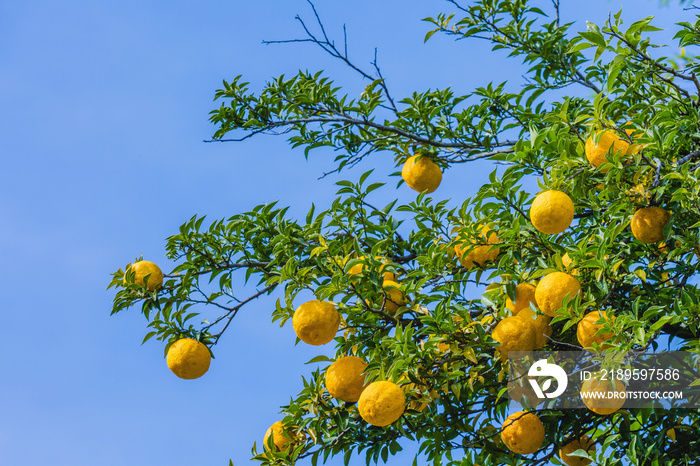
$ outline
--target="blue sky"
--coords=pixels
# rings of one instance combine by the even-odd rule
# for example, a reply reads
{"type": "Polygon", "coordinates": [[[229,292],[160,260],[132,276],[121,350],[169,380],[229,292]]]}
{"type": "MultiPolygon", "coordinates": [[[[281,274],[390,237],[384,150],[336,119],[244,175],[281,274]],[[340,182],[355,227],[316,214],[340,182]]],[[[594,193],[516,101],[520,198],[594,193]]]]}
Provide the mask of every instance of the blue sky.
{"type": "MultiPolygon", "coordinates": [[[[353,94],[365,84],[343,67],[309,45],[262,46],[261,40],[301,37],[295,14],[311,19],[305,1],[78,1],[0,2],[0,217],[2,310],[0,350],[5,356],[0,384],[0,465],[88,466],[204,465],[249,464],[250,447],[278,417],[278,410],[301,388],[301,377],[313,369],[303,363],[327,348],[294,347],[294,331],[269,323],[274,299],[261,299],[243,310],[216,349],[217,357],[206,377],[193,381],[178,380],[166,367],[160,341],[141,345],[146,323],[137,311],[109,317],[113,292],[105,290],[111,273],[141,254],[168,270],[174,266],[165,259],[164,240],[195,213],[215,219],[250,209],[254,205],[279,200],[294,215],[303,215],[314,201],[320,208],[335,191],[334,178],[315,179],[333,166],[328,154],[318,153],[305,162],[301,150],[291,150],[281,138],[262,137],[238,144],[203,144],[215,129],[207,122],[214,92],[224,80],[243,73],[255,88],[278,74],[292,75],[299,69],[324,70],[353,94]]],[[[517,83],[520,75],[502,53],[493,54],[485,44],[455,43],[441,36],[422,44],[428,26],[419,19],[448,9],[445,1],[380,2],[361,0],[346,3],[317,2],[330,34],[340,39],[342,23],[347,23],[352,59],[364,66],[372,60],[374,47],[379,47],[379,63],[396,97],[418,90],[451,87],[462,94],[479,85],[510,79],[517,83]]],[[[600,21],[623,4],[628,22],[655,13],[662,28],[690,16],[678,6],[659,8],[657,1],[563,0],[563,19],[600,21]]],[[[437,196],[458,202],[474,193],[490,166],[482,164],[449,170],[437,196]]],[[[390,181],[381,196],[409,201],[414,194],[406,187],[394,192],[392,157],[378,154],[346,177],[376,166],[373,179],[390,181]]]]}

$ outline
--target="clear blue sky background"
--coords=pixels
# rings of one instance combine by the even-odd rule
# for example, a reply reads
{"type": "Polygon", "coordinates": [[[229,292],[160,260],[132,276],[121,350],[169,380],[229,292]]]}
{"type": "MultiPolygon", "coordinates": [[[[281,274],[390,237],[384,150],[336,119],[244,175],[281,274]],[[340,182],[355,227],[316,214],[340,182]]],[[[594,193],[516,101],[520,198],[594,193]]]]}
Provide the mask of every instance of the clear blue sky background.
{"type": "MultiPolygon", "coordinates": [[[[294,347],[294,331],[268,322],[274,300],[264,298],[245,308],[215,351],[217,356],[207,376],[191,382],[178,379],[166,368],[160,341],[140,345],[147,323],[137,311],[109,317],[113,292],[105,290],[112,272],[142,254],[170,271],[164,252],[164,240],[195,213],[218,219],[276,199],[291,206],[292,215],[303,215],[313,201],[322,208],[335,190],[336,176],[317,182],[316,177],[333,166],[328,154],[312,155],[309,162],[279,138],[262,137],[238,144],[203,144],[215,129],[207,121],[214,91],[225,80],[242,73],[258,88],[265,80],[300,69],[323,70],[354,94],[365,85],[345,68],[309,45],[263,46],[261,40],[301,37],[294,15],[311,16],[304,1],[77,1],[0,1],[0,258],[2,373],[0,377],[0,466],[103,466],[206,465],[249,464],[250,447],[278,417],[278,408],[301,388],[301,376],[312,371],[304,362],[329,348],[294,347]]],[[[340,39],[342,24],[347,22],[352,60],[366,67],[377,45],[382,69],[397,98],[419,89],[451,87],[462,94],[477,86],[508,79],[517,87],[520,73],[501,53],[491,53],[485,44],[454,42],[443,37],[422,41],[428,26],[419,19],[449,8],[444,1],[356,2],[317,2],[331,34],[340,39]]],[[[691,15],[676,5],[660,9],[657,1],[562,0],[563,20],[601,21],[622,4],[629,22],[655,13],[662,28],[691,15]]],[[[460,201],[474,192],[490,167],[483,164],[450,169],[436,197],[460,201]]],[[[348,177],[375,166],[374,180],[385,180],[394,169],[391,156],[377,154],[348,177]]],[[[395,178],[380,196],[408,201],[416,194],[406,188],[394,191],[395,178]]]]}

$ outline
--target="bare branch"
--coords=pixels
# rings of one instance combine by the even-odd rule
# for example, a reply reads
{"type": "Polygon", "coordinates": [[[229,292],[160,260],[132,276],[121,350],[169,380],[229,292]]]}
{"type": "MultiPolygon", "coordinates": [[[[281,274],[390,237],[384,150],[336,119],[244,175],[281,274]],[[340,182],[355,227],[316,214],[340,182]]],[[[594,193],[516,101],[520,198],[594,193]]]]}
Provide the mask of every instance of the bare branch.
{"type": "Polygon", "coordinates": [[[207,329],[218,323],[227,317],[228,319],[222,330],[218,334],[214,336],[215,338],[212,346],[218,343],[219,339],[223,334],[229,326],[233,319],[241,308],[246,304],[251,301],[258,298],[262,295],[270,292],[276,288],[277,284],[269,285],[248,298],[242,301],[234,307],[226,314],[220,317],[213,323],[203,328],[203,330],[207,329]]]}
{"type": "Polygon", "coordinates": [[[558,28],[560,25],[560,0],[552,0],[553,5],[555,9],[556,25],[558,28]]]}
{"type": "MultiPolygon", "coordinates": [[[[639,60],[647,63],[657,69],[652,72],[660,79],[671,85],[690,100],[690,93],[686,90],[676,84],[671,80],[662,76],[659,71],[666,73],[678,78],[691,82],[695,85],[698,94],[700,97],[700,82],[693,72],[688,76],[656,60],[630,42],[623,35],[611,30],[605,30],[606,33],[616,38],[634,52],[639,60]]],[[[695,104],[697,106],[697,100],[695,104]]]]}
{"type": "Polygon", "coordinates": [[[348,47],[347,30],[346,25],[343,25],[343,33],[344,41],[343,52],[340,52],[333,41],[329,38],[319,14],[311,0],[307,0],[312,9],[318,25],[321,31],[323,38],[319,38],[311,32],[301,17],[297,15],[295,19],[300,22],[308,38],[304,39],[276,40],[272,41],[264,40],[261,42],[266,45],[273,44],[298,43],[308,42],[316,44],[332,57],[339,59],[362,76],[362,77],[371,81],[379,80],[385,96],[389,104],[386,108],[398,114],[396,106],[389,92],[385,79],[382,75],[377,64],[377,52],[375,47],[374,61],[371,63],[377,73],[376,77],[371,75],[354,64],[349,58],[348,47]]]}
{"type": "Polygon", "coordinates": [[[373,65],[377,74],[381,81],[381,85],[384,90],[386,98],[390,104],[392,110],[396,113],[398,113],[398,110],[396,106],[392,97],[391,97],[385,80],[378,65],[377,56],[377,48],[375,48],[374,60],[371,64],[373,65]]]}
{"type": "MultiPolygon", "coordinates": [[[[497,25],[496,21],[483,15],[478,15],[460,5],[454,0],[446,0],[458,9],[472,16],[488,26],[495,32],[501,36],[507,38],[512,44],[522,48],[533,54],[541,55],[541,51],[534,45],[524,41],[520,38],[513,35],[497,25]]],[[[588,79],[581,71],[573,67],[570,70],[572,74],[571,82],[577,83],[589,88],[598,94],[603,91],[597,85],[588,79]]],[[[505,45],[510,45],[503,42],[497,41],[492,37],[481,36],[477,35],[468,36],[484,40],[494,44],[505,45]]],[[[559,6],[560,0],[552,0],[556,10],[556,24],[559,28],[559,6]]],[[[464,38],[459,32],[440,27],[441,31],[449,35],[455,35],[464,38]]],[[[558,65],[566,64],[562,62],[558,65]]]]}

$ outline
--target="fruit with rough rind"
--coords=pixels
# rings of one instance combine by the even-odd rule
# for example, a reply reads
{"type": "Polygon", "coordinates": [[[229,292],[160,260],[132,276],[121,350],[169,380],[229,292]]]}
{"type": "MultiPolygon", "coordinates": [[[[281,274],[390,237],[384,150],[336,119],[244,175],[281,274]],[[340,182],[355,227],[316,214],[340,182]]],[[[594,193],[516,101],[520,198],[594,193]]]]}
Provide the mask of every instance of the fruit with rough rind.
{"type": "Polygon", "coordinates": [[[570,302],[580,293],[580,285],[577,279],[571,275],[561,272],[552,272],[541,279],[536,288],[535,297],[539,307],[545,314],[551,317],[555,317],[557,310],[561,308],[564,299],[567,295],[570,302]]]}
{"type": "Polygon", "coordinates": [[[553,330],[550,324],[551,320],[551,317],[544,315],[538,315],[529,308],[523,308],[517,315],[517,317],[528,320],[533,326],[535,330],[535,337],[536,337],[534,349],[540,349],[547,345],[553,330]]]}
{"type": "Polygon", "coordinates": [[[535,291],[536,287],[534,285],[527,283],[517,284],[515,288],[515,304],[508,296],[506,299],[505,307],[511,311],[513,315],[517,315],[522,310],[529,307],[532,302],[536,307],[535,291]]]}
{"type": "Polygon", "coordinates": [[[409,302],[409,301],[405,294],[401,291],[399,283],[389,280],[383,280],[383,288],[384,296],[382,305],[387,312],[394,315],[398,310],[400,308],[409,302]]]}
{"type": "Polygon", "coordinates": [[[539,231],[546,234],[557,234],[566,230],[572,222],[574,217],[574,205],[570,197],[566,194],[560,191],[554,190],[549,190],[541,193],[536,196],[530,208],[530,216],[533,226],[539,231]]]}
{"type": "Polygon", "coordinates": [[[535,348],[536,342],[536,334],[534,325],[527,320],[516,316],[511,316],[504,319],[499,322],[494,329],[491,336],[501,344],[495,347],[501,354],[504,359],[508,357],[508,351],[531,351],[535,348]]]}
{"type": "MultiPolygon", "coordinates": [[[[586,157],[591,164],[596,167],[608,162],[607,155],[612,149],[612,153],[622,156],[627,154],[629,147],[629,143],[616,134],[614,131],[598,131],[596,135],[588,138],[585,145],[585,153],[586,157]]],[[[601,172],[606,172],[609,170],[605,169],[601,172]]]]}
{"type": "Polygon", "coordinates": [[[472,239],[471,244],[481,244],[473,248],[469,246],[457,243],[454,247],[455,254],[465,268],[470,269],[477,265],[484,267],[487,262],[495,260],[498,256],[500,249],[491,245],[499,244],[500,240],[496,233],[492,231],[488,226],[481,226],[481,233],[478,238],[472,239]],[[464,254],[470,248],[470,253],[464,254]]]}
{"type": "Polygon", "coordinates": [[[122,282],[127,283],[127,276],[130,272],[134,272],[134,283],[135,283],[141,286],[146,286],[146,281],[148,291],[154,291],[161,287],[163,282],[163,274],[160,268],[153,262],[142,260],[143,261],[138,261],[131,265],[127,268],[122,282]]]}
{"type": "MultiPolygon", "coordinates": [[[[577,323],[577,339],[583,348],[592,348],[593,343],[597,343],[600,349],[604,350],[609,348],[612,346],[605,343],[610,341],[616,336],[612,333],[607,333],[597,334],[598,331],[603,328],[603,324],[596,323],[602,319],[599,311],[593,311],[585,315],[582,320],[577,323]]],[[[608,315],[604,313],[603,315],[605,320],[609,321],[608,315]]]]}
{"type": "Polygon", "coordinates": [[[516,453],[525,455],[535,453],[543,444],[545,435],[544,426],[537,415],[523,411],[519,411],[507,417],[503,424],[501,434],[501,438],[508,449],[516,453]]]}
{"type": "Polygon", "coordinates": [[[403,390],[395,383],[388,381],[377,381],[368,385],[362,393],[358,402],[358,409],[361,417],[368,423],[375,426],[383,427],[391,424],[400,418],[404,411],[406,406],[406,400],[403,390]]]}
{"type": "Polygon", "coordinates": [[[670,221],[670,214],[663,209],[658,207],[646,207],[638,210],[634,213],[631,223],[631,229],[635,238],[641,242],[647,244],[663,241],[664,237],[663,231],[665,226],[670,221]]]}
{"type": "Polygon", "coordinates": [[[574,456],[570,456],[569,454],[577,450],[585,450],[589,455],[594,453],[596,449],[594,442],[589,436],[585,435],[565,444],[559,451],[559,455],[563,463],[569,466],[586,466],[590,464],[591,460],[585,458],[574,456]]]}
{"type": "Polygon", "coordinates": [[[327,368],[325,375],[325,382],[326,388],[332,397],[347,402],[357,402],[361,394],[365,387],[365,376],[364,371],[367,365],[361,358],[354,356],[346,356],[338,359],[327,368]]]}
{"type": "Polygon", "coordinates": [[[600,374],[595,374],[589,379],[584,381],[580,390],[582,400],[589,410],[601,415],[609,415],[619,410],[625,404],[626,389],[621,380],[615,380],[615,385],[614,389],[609,379],[603,380],[600,374]]]}
{"type": "Polygon", "coordinates": [[[292,448],[297,444],[303,442],[306,438],[306,434],[302,433],[296,436],[295,436],[285,428],[281,421],[276,421],[266,432],[264,436],[263,443],[265,449],[268,450],[268,440],[271,435],[272,437],[272,441],[276,451],[285,452],[292,448]]]}
{"type": "Polygon", "coordinates": [[[184,338],[178,340],[171,345],[168,350],[166,360],[167,365],[172,372],[177,376],[183,379],[195,379],[200,377],[206,373],[210,367],[211,355],[206,345],[196,340],[189,338],[184,338]]]}
{"type": "Polygon", "coordinates": [[[332,303],[324,301],[315,300],[311,300],[299,306],[293,316],[293,327],[296,334],[301,340],[308,344],[317,346],[325,344],[333,340],[339,328],[340,322],[340,314],[332,303]]]}
{"type": "Polygon", "coordinates": [[[418,192],[423,192],[432,193],[438,188],[442,180],[442,172],[438,166],[426,155],[415,155],[408,158],[404,164],[402,170],[402,177],[408,186],[418,192]]]}

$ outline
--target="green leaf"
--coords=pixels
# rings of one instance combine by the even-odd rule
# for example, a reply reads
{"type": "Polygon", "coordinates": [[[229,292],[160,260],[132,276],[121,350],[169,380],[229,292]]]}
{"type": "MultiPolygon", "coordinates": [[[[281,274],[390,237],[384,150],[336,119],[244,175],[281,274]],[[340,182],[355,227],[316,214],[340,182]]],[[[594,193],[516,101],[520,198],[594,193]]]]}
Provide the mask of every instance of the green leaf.
{"type": "Polygon", "coordinates": [[[153,332],[149,332],[144,338],[142,342],[143,345],[146,341],[147,341],[154,336],[158,334],[158,332],[156,331],[151,331],[153,332]]]}
{"type": "Polygon", "coordinates": [[[334,360],[325,355],[320,355],[313,358],[304,364],[312,364],[320,362],[333,362],[334,360]]]}
{"type": "Polygon", "coordinates": [[[619,74],[625,64],[625,57],[621,55],[617,55],[610,63],[608,69],[608,73],[607,82],[606,86],[609,93],[613,91],[618,83],[616,81],[619,74]]]}

